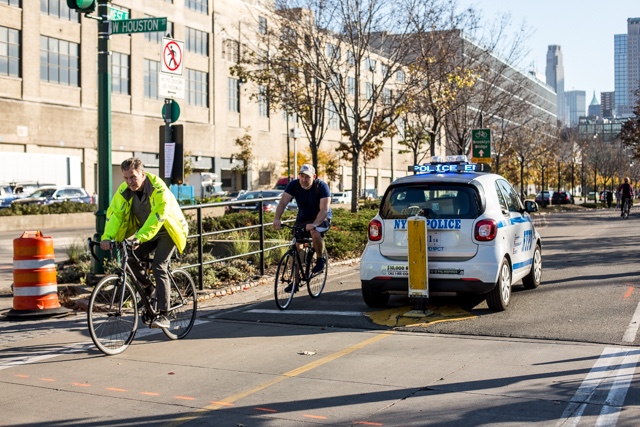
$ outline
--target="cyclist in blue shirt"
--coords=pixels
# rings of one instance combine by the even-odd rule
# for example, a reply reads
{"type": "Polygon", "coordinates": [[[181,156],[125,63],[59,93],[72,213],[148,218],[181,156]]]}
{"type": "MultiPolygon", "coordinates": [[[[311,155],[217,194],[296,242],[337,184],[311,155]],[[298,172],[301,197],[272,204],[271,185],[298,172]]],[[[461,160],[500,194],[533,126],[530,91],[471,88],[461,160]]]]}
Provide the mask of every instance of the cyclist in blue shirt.
{"type": "Polygon", "coordinates": [[[304,226],[312,239],[312,245],[317,255],[317,260],[312,272],[317,273],[323,271],[326,264],[326,259],[322,257],[324,250],[323,234],[329,229],[332,216],[330,205],[330,191],[328,185],[317,177],[313,166],[309,164],[303,164],[300,169],[297,179],[292,181],[287,185],[276,209],[274,223],[275,230],[281,229],[281,217],[287,205],[294,197],[298,206],[298,213],[296,219],[296,226],[304,226]]]}

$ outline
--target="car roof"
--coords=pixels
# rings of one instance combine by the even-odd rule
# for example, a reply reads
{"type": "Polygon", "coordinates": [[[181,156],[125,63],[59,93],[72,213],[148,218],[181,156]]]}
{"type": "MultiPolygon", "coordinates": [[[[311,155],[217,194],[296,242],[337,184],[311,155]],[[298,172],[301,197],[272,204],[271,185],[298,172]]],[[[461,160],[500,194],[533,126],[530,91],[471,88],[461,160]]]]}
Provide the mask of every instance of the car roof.
{"type": "Polygon", "coordinates": [[[466,172],[459,172],[457,173],[433,173],[412,175],[400,178],[395,181],[391,184],[392,186],[413,184],[426,183],[448,182],[452,183],[469,184],[473,181],[493,181],[497,179],[504,179],[502,176],[490,173],[466,172]]]}

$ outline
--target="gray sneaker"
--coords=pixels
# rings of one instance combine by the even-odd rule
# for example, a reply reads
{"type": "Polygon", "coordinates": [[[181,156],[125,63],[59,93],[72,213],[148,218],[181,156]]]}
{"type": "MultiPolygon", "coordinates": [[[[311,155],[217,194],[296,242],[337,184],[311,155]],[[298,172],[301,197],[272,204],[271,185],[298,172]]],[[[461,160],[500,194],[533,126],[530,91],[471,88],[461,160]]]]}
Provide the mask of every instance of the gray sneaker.
{"type": "Polygon", "coordinates": [[[151,327],[154,328],[159,328],[166,329],[170,328],[170,320],[165,316],[167,315],[161,315],[158,317],[152,322],[151,327]]]}

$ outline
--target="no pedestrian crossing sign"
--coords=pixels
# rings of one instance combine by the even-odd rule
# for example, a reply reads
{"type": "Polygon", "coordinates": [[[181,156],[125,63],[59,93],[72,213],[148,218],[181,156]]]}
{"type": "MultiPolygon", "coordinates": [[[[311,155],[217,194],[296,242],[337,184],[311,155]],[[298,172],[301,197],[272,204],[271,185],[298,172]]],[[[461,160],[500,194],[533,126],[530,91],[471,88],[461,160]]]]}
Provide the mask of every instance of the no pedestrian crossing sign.
{"type": "Polygon", "coordinates": [[[183,55],[183,48],[184,42],[168,38],[163,38],[162,57],[161,72],[178,75],[182,75],[183,55]]]}
{"type": "Polygon", "coordinates": [[[475,161],[490,161],[491,157],[491,136],[490,129],[472,129],[472,156],[475,161]]]}

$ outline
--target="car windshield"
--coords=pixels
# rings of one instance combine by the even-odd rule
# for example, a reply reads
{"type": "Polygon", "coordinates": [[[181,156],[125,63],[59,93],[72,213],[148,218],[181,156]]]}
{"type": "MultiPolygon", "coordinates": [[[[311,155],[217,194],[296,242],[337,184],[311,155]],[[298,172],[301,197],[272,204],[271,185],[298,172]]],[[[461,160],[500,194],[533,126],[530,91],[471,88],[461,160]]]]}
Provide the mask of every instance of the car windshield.
{"type": "Polygon", "coordinates": [[[446,184],[422,184],[418,186],[400,186],[392,188],[385,196],[380,206],[380,214],[383,219],[403,219],[408,217],[410,206],[419,206],[422,210],[422,215],[428,218],[454,218],[467,219],[474,218],[478,215],[480,203],[476,190],[469,186],[446,184]]]}
{"type": "Polygon", "coordinates": [[[36,198],[40,198],[42,197],[47,198],[53,196],[56,190],[54,189],[39,189],[30,195],[30,197],[36,198]]]}

